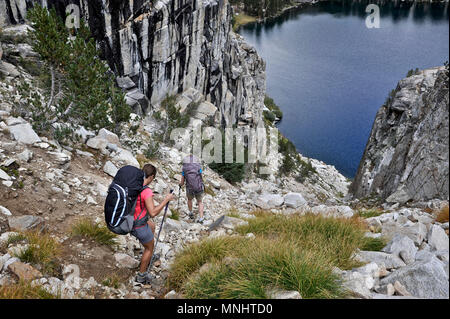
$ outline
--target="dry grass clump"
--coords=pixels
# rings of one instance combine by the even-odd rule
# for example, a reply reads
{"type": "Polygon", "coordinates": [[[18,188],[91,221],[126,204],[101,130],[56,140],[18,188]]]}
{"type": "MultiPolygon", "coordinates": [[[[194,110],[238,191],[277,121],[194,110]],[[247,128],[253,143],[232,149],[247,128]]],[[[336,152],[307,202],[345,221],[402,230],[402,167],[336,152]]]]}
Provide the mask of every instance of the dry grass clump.
{"type": "Polygon", "coordinates": [[[257,217],[248,221],[248,225],[239,227],[235,230],[242,235],[253,233],[256,237],[252,239],[241,236],[209,238],[188,246],[176,256],[168,277],[168,287],[182,293],[187,298],[217,298],[256,299],[267,298],[267,288],[273,286],[286,290],[298,290],[303,298],[340,298],[346,296],[338,277],[333,271],[334,267],[348,269],[362,265],[352,259],[355,249],[374,250],[385,244],[364,236],[367,228],[360,219],[328,218],[313,214],[284,216],[260,211],[252,213],[257,217]]]}
{"type": "Polygon", "coordinates": [[[56,299],[59,297],[50,293],[40,286],[38,285],[33,285],[28,281],[20,281],[18,284],[10,285],[0,286],[0,299],[56,299]]]}
{"type": "Polygon", "coordinates": [[[440,211],[437,212],[436,217],[436,221],[442,223],[450,222],[449,221],[449,205],[445,205],[447,206],[442,207],[440,211]]]}

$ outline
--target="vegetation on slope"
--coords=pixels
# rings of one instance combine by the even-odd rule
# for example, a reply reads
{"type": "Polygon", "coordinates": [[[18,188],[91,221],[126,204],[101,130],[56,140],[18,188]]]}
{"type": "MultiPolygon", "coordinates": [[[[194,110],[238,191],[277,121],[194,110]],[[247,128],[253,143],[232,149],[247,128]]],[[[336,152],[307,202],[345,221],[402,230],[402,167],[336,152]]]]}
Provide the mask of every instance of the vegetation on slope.
{"type": "Polygon", "coordinates": [[[42,71],[43,95],[25,81],[20,89],[22,95],[28,96],[17,107],[15,111],[21,115],[31,115],[34,129],[41,133],[53,133],[53,135],[68,135],[77,125],[81,125],[88,129],[98,130],[105,127],[116,132],[120,123],[129,121],[131,110],[125,101],[124,94],[115,84],[115,78],[106,63],[99,58],[100,53],[96,47],[96,43],[92,36],[88,27],[82,22],[78,30],[68,30],[54,9],[50,10],[37,6],[28,12],[28,16],[34,29],[31,33],[31,41],[33,50],[37,52],[44,61],[45,72],[42,71]],[[54,124],[58,122],[65,123],[63,127],[54,124]]]}
{"type": "Polygon", "coordinates": [[[186,298],[269,298],[269,290],[273,287],[285,290],[294,290],[299,292],[303,298],[340,298],[346,296],[338,277],[333,271],[334,267],[348,269],[361,265],[351,258],[357,248],[363,249],[372,246],[373,239],[364,236],[366,226],[358,219],[349,219],[327,218],[316,215],[296,215],[288,216],[271,214],[266,212],[255,212],[256,218],[248,220],[248,226],[241,226],[236,230],[242,235],[252,232],[257,237],[253,239],[242,236],[208,238],[187,247],[177,255],[172,265],[168,279],[169,288],[183,293],[186,298]]]}

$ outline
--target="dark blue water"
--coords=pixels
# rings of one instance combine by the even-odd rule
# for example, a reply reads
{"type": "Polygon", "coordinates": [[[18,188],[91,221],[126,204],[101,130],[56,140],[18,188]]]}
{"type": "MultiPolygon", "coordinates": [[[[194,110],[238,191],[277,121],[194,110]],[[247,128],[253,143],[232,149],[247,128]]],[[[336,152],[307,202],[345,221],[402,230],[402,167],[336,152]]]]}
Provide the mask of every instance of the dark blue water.
{"type": "Polygon", "coordinates": [[[265,23],[248,25],[239,31],[267,62],[267,92],[283,110],[284,118],[279,127],[280,131],[295,144],[299,152],[306,156],[319,159],[336,167],[344,175],[351,178],[355,175],[369,136],[376,113],[390,92],[410,69],[431,67],[442,65],[449,58],[449,21],[448,8],[443,4],[419,4],[414,6],[399,1],[400,4],[381,5],[380,29],[368,29],[365,24],[367,3],[334,2],[320,3],[308,8],[293,10],[281,17],[265,23]]]}

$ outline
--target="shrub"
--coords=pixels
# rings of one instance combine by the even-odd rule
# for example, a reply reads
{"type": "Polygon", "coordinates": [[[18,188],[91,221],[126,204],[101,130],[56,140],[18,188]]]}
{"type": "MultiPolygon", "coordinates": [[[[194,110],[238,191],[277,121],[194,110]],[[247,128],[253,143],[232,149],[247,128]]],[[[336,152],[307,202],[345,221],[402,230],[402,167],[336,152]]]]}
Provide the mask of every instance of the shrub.
{"type": "Polygon", "coordinates": [[[421,72],[420,71],[417,67],[416,69],[410,69],[408,72],[406,77],[410,77],[411,76],[416,75],[421,72]]]}
{"type": "Polygon", "coordinates": [[[171,208],[171,214],[172,212],[171,216],[168,217],[172,219],[174,220],[178,220],[180,219],[179,210],[178,208],[171,208]]]}
{"type": "Polygon", "coordinates": [[[273,122],[277,119],[276,118],[275,114],[270,111],[265,110],[264,112],[263,110],[263,113],[264,119],[272,123],[273,122]]]}
{"type": "MultiPolygon", "coordinates": [[[[225,154],[226,156],[225,148],[226,144],[225,135],[226,135],[222,130],[222,158],[220,163],[214,162],[210,164],[209,163],[209,167],[215,171],[231,184],[235,184],[242,181],[244,179],[246,172],[246,165],[243,163],[239,163],[235,162],[236,159],[234,155],[233,159],[234,163],[226,163],[226,159],[225,154]]],[[[244,162],[248,157],[248,149],[244,147],[244,162]]],[[[233,150],[236,146],[236,139],[233,142],[233,150]]],[[[208,141],[204,142],[207,143],[208,141]]]]}
{"type": "Polygon", "coordinates": [[[313,174],[317,174],[317,170],[313,167],[311,161],[305,162],[307,161],[304,161],[299,158],[298,161],[300,164],[300,172],[298,176],[297,175],[297,180],[301,182],[302,183],[308,178],[312,176],[313,174]]]}
{"type": "Polygon", "coordinates": [[[365,227],[363,223],[355,219],[335,218],[329,218],[318,215],[310,214],[303,216],[298,215],[288,216],[279,216],[267,213],[261,212],[256,214],[257,218],[249,220],[248,226],[242,226],[236,229],[238,232],[243,234],[249,232],[266,236],[282,238],[291,242],[298,241],[304,249],[320,250],[327,253],[328,258],[338,267],[348,269],[355,265],[351,257],[354,250],[362,245],[365,241],[365,227]]]}
{"type": "Polygon", "coordinates": [[[282,120],[283,114],[279,106],[275,103],[273,99],[267,96],[266,95],[264,102],[265,106],[273,113],[273,115],[282,120]]]}
{"type": "MultiPolygon", "coordinates": [[[[124,93],[115,86],[115,80],[106,63],[99,58],[100,53],[97,49],[95,40],[93,39],[87,26],[82,22],[79,30],[67,30],[63,22],[54,9],[48,10],[39,6],[36,6],[28,12],[28,17],[32,23],[34,29],[31,34],[33,48],[44,60],[50,76],[50,80],[45,99],[35,95],[37,90],[28,90],[28,97],[25,103],[30,106],[33,120],[39,123],[36,128],[43,132],[51,130],[51,124],[60,121],[71,124],[72,126],[81,125],[87,128],[97,130],[104,127],[117,132],[120,123],[129,121],[131,110],[125,102],[124,93]],[[69,40],[69,32],[74,36],[69,40]]],[[[25,87],[23,92],[27,92],[25,87]]]]}
{"type": "Polygon", "coordinates": [[[166,118],[165,131],[163,141],[168,142],[170,141],[170,134],[173,129],[180,128],[184,128],[188,126],[190,119],[190,112],[186,112],[183,114],[177,109],[176,104],[176,96],[167,96],[161,103],[161,108],[166,111],[166,118]]]}
{"type": "Polygon", "coordinates": [[[379,209],[371,209],[369,210],[359,210],[357,213],[358,216],[363,218],[367,218],[376,217],[381,215],[385,213],[383,210],[379,209]]]}
{"type": "Polygon", "coordinates": [[[153,139],[147,144],[147,148],[144,151],[144,156],[148,159],[155,159],[159,157],[160,155],[160,150],[159,152],[160,147],[160,143],[157,141],[153,139]]]}

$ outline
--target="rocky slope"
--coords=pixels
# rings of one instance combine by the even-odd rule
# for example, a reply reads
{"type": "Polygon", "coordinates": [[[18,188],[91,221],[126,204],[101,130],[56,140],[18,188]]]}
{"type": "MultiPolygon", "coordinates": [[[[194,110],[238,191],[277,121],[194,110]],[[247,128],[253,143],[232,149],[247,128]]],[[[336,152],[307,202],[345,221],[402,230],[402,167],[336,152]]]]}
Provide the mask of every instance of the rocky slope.
{"type": "MultiPolygon", "coordinates": [[[[139,166],[146,143],[154,129],[154,120],[149,117],[142,121],[134,114],[132,123],[124,127],[120,136],[103,129],[96,134],[80,127],[76,134],[82,136],[79,143],[64,145],[51,138],[39,135],[33,130],[30,119],[16,115],[14,106],[24,98],[18,89],[22,82],[33,84],[35,79],[20,65],[0,60],[0,167],[0,229],[1,243],[0,284],[4,286],[15,282],[19,279],[31,279],[52,293],[59,292],[63,298],[156,298],[165,294],[164,280],[175,255],[183,246],[206,236],[220,236],[233,234],[233,227],[246,221],[228,216],[216,230],[207,232],[209,226],[221,216],[231,213],[235,216],[251,217],[251,211],[261,207],[283,213],[295,212],[299,208],[315,207],[326,202],[331,205],[341,204],[340,200],[335,198],[335,192],[345,192],[349,182],[333,168],[313,159],[312,164],[318,172],[316,181],[306,181],[302,184],[286,176],[277,180],[253,179],[234,186],[228,183],[206,166],[204,175],[208,192],[205,197],[206,211],[206,221],[203,226],[190,222],[186,215],[186,199],[181,196],[178,207],[174,202],[169,207],[180,214],[180,220],[167,219],[158,250],[163,256],[152,272],[158,277],[151,287],[135,286],[133,282],[134,274],[142,252],[140,244],[131,236],[118,236],[118,246],[112,247],[101,245],[92,240],[72,236],[71,232],[74,225],[84,216],[103,225],[103,205],[108,185],[118,168],[126,164],[139,166]],[[8,240],[19,232],[30,229],[45,230],[62,245],[64,253],[59,258],[60,270],[52,276],[30,264],[19,261],[15,256],[30,245],[25,240],[8,244],[8,240]],[[117,273],[121,279],[120,287],[114,288],[104,283],[108,273],[117,273]],[[138,127],[135,135],[131,129],[132,125],[138,127]]],[[[182,153],[174,148],[162,145],[157,160],[152,161],[158,169],[158,179],[152,186],[158,200],[171,188],[177,190],[182,153]]],[[[28,44],[19,42],[26,39],[27,26],[6,27],[3,32],[16,40],[2,45],[4,58],[13,61],[12,56],[20,56],[24,59],[36,60],[36,55],[28,44]]],[[[330,206],[329,214],[338,216],[352,214],[350,207],[330,206]]],[[[158,231],[162,216],[155,219],[158,231]]]]}
{"type": "Polygon", "coordinates": [[[448,199],[449,193],[449,144],[449,103],[448,66],[423,70],[400,81],[385,105],[381,107],[376,116],[372,131],[357,173],[351,187],[351,192],[358,198],[375,195],[389,202],[398,202],[402,204],[410,200],[415,201],[429,200],[434,198],[448,199]]]}

